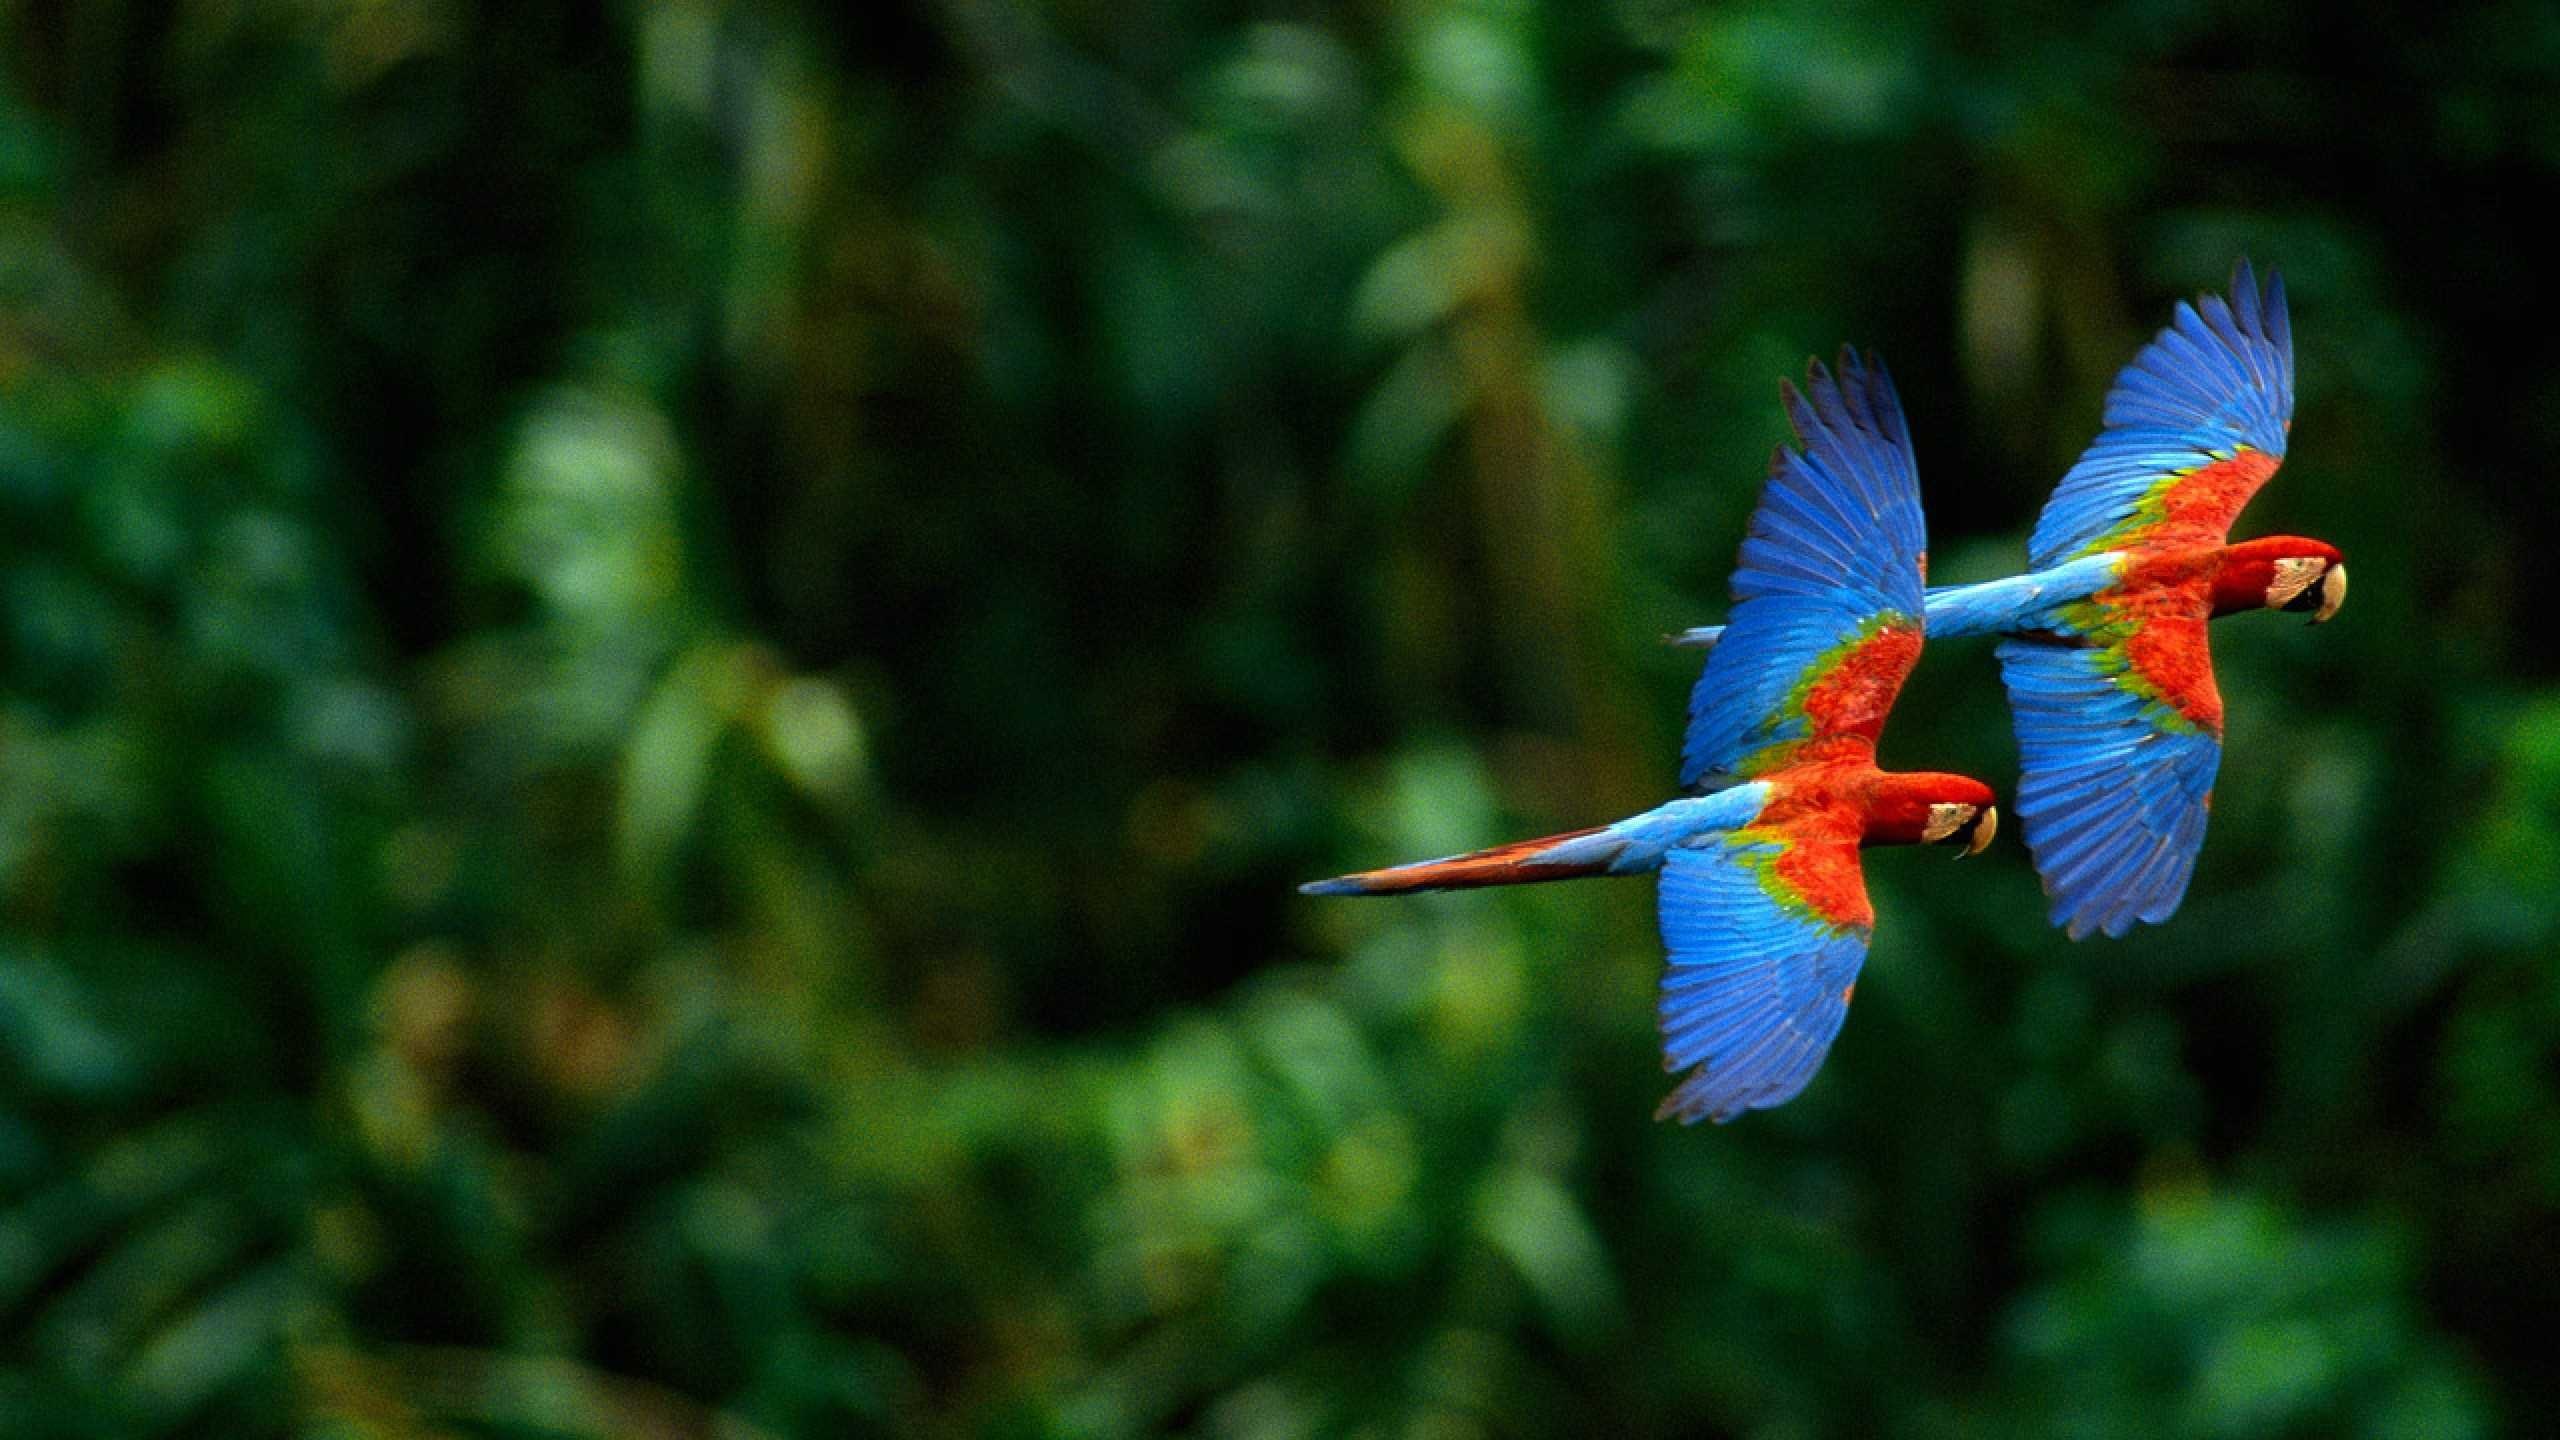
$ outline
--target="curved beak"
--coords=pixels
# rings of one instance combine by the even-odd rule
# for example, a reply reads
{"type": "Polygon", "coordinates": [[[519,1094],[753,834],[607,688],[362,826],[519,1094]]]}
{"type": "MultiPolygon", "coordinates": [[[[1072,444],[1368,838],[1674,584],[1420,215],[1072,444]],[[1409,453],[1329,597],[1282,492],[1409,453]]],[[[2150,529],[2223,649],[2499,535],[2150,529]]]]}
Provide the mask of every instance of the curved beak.
{"type": "Polygon", "coordinates": [[[1979,854],[1990,845],[1998,830],[1998,812],[1996,806],[1985,806],[1977,819],[1965,849],[1957,858],[1964,858],[1979,854]]]}
{"type": "Polygon", "coordinates": [[[2337,613],[2346,598],[2348,581],[2346,566],[2343,562],[2328,567],[2319,585],[2319,603],[2309,623],[2315,625],[2325,623],[2337,613]]]}

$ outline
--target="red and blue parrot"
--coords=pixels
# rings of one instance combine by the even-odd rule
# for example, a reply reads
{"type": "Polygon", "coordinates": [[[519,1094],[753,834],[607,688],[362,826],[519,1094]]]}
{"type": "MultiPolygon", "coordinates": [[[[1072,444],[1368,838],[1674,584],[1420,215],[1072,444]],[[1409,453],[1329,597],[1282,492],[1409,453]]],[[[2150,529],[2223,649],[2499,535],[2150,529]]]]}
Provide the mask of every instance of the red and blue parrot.
{"type": "Polygon", "coordinates": [[[1907,428],[1887,372],[1844,350],[1836,377],[1815,362],[1804,391],[1782,389],[1799,447],[1778,449],[1733,575],[1731,622],[1692,692],[1678,799],[1614,824],[1308,884],[1311,895],[1374,895],[1608,875],[1658,874],[1659,925],[1669,958],[1658,1007],[1667,1071],[1685,1074],[1656,1113],[1688,1123],[1781,1104],[1801,1091],[1822,1063],[1845,1018],[1875,922],[1860,869],[1862,846],[1952,842],[1978,853],[1998,828],[1991,789],[1964,775],[1881,771],[1875,746],[1891,705],[1923,648],[1925,529],[1907,428]]]}
{"type": "MultiPolygon", "coordinates": [[[[2017,806],[2030,852],[2052,900],[2052,919],[2075,939],[2166,920],[2180,905],[2205,833],[2225,720],[2206,636],[2209,619],[2251,609],[2309,612],[2313,624],[2331,619],[2346,598],[2347,574],[2341,551],[2322,541],[2286,535],[2228,544],[2232,522],[2283,461],[2293,405],[2293,350],[2284,287],[2272,272],[2263,289],[2245,260],[2236,268],[2229,301],[2210,295],[2177,306],[2174,318],[2118,376],[2105,402],[2103,430],[2058,485],[2031,536],[2028,573],[1998,581],[1930,589],[1924,608],[1934,638],[1995,634],[2022,758],[2017,806]]],[[[1712,626],[1676,637],[1681,643],[1715,646],[1722,631],[1712,626]]]]}

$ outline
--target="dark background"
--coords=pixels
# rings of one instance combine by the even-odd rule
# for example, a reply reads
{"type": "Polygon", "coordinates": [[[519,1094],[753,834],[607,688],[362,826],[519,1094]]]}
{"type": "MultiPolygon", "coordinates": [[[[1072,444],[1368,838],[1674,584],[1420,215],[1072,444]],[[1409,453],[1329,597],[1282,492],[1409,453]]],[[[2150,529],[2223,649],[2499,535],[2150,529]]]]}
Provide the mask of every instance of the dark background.
{"type": "MultiPolygon", "coordinates": [[[[2546,1433],[2560,1404],[2548,1333],[2560,1305],[2560,638],[2548,622],[2560,392],[2548,218],[2560,205],[2560,13],[2549,5],[1370,0],[1366,3],[102,0],[0,4],[0,1432],[13,1437],[1508,1435],[2448,1437],[2546,1433]],[[2065,942],[2013,837],[1961,869],[1934,851],[1870,856],[1880,930],[1855,1021],[1802,1099],[1724,1129],[1658,1126],[1651,887],[1627,881],[1361,904],[1300,899],[1297,880],[1609,819],[1666,796],[1693,661],[1656,637],[1722,616],[1725,576],[1779,422],[1774,381],[1846,339],[1888,356],[1914,419],[1941,581],[2002,574],[2136,344],[2245,253],[2291,283],[2301,391],[2290,461],[2240,530],[2321,535],[2353,557],[2354,597],[2331,627],[2251,615],[2215,627],[2231,733],[2211,838],[2182,914],[2125,942],[2065,942]]],[[[1887,764],[2015,778],[1988,647],[1934,647],[1885,740],[1887,764]]]]}

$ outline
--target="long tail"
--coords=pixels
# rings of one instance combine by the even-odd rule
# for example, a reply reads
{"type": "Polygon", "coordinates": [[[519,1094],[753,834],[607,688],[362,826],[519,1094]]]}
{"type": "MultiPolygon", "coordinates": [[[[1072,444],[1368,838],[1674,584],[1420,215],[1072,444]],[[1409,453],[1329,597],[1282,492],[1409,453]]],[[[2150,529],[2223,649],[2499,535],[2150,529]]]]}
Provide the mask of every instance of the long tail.
{"type": "Polygon", "coordinates": [[[1509,885],[1604,874],[1628,849],[1627,838],[1614,826],[1568,832],[1441,859],[1408,864],[1308,883],[1298,888],[1311,895],[1386,895],[1419,891],[1509,885]]]}
{"type": "MultiPolygon", "coordinates": [[[[1926,591],[1926,627],[1930,641],[1985,635],[2021,635],[2051,628],[2057,608],[2081,600],[2114,583],[2123,556],[2112,552],[2083,557],[2048,569],[1989,581],[1931,586],[1926,591]]],[[[1665,644],[1675,647],[1711,651],[1726,633],[1723,626],[1702,626],[1663,636],[1665,644]]]]}

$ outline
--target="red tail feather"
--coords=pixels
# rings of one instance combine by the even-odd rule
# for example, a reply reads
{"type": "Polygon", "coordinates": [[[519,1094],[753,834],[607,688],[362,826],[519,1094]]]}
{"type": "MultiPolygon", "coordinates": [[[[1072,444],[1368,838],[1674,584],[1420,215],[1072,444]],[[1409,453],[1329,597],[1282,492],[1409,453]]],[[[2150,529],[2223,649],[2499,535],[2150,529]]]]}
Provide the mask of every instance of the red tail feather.
{"type": "Polygon", "coordinates": [[[1601,826],[1502,845],[1464,855],[1359,873],[1301,886],[1307,894],[1399,894],[1419,891],[1508,885],[1603,874],[1616,850],[1575,859],[1540,858],[1558,847],[1599,833],[1601,826]]]}

